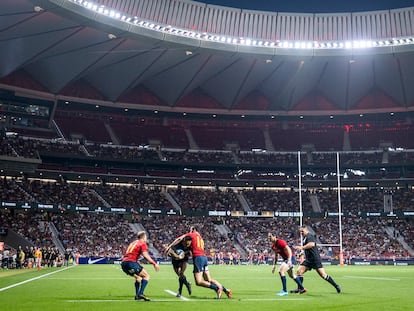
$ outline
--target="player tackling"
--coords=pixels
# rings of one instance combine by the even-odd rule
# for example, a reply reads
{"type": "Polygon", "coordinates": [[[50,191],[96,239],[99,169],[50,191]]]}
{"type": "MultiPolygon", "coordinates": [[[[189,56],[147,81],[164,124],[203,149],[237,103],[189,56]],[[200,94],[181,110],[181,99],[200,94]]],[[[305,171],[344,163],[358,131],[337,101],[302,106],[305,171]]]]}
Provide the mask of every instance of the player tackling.
{"type": "Polygon", "coordinates": [[[217,299],[221,299],[223,292],[229,297],[227,298],[232,298],[232,291],[228,289],[221,284],[216,280],[212,279],[208,268],[208,263],[206,255],[204,248],[204,241],[202,237],[195,226],[192,226],[189,232],[177,238],[168,246],[166,251],[168,252],[171,248],[180,243],[187,237],[191,237],[191,244],[190,248],[193,260],[193,272],[195,283],[196,285],[214,290],[217,295],[217,299]]]}

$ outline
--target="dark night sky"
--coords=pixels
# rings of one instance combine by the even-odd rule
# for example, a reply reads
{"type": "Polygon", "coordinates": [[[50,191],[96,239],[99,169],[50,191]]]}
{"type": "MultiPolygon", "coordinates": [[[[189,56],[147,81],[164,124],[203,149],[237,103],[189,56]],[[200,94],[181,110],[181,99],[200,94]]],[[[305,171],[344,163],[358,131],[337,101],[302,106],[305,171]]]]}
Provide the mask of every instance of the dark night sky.
{"type": "Polygon", "coordinates": [[[370,11],[391,9],[409,7],[414,7],[414,0],[288,0],[284,1],[278,0],[196,0],[196,1],[205,3],[232,7],[253,10],[281,12],[312,13],[356,12],[363,11],[370,11]]]}

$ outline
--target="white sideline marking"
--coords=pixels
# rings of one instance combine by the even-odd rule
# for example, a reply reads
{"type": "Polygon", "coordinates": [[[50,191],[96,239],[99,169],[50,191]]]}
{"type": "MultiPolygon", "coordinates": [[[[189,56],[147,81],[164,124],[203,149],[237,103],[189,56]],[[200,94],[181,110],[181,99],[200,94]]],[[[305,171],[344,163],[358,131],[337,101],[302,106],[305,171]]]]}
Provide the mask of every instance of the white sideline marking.
{"type": "MultiPolygon", "coordinates": [[[[85,278],[79,277],[72,277],[66,278],[52,277],[54,278],[49,278],[49,280],[86,280],[85,278]]],[[[93,281],[100,280],[125,280],[125,278],[121,278],[123,277],[119,278],[90,278],[87,280],[95,280],[93,281]]]]}
{"type": "Polygon", "coordinates": [[[400,279],[398,278],[392,278],[376,277],[372,277],[356,276],[345,276],[345,278],[357,279],[361,279],[376,280],[393,281],[400,281],[400,279]]]}
{"type": "MultiPolygon", "coordinates": [[[[176,296],[176,292],[174,292],[170,290],[167,290],[166,288],[165,292],[174,296],[176,296]]],[[[191,299],[185,297],[181,295],[182,296],[176,298],[180,298],[182,300],[187,301],[191,299]]]]}
{"type": "Polygon", "coordinates": [[[50,275],[63,271],[70,268],[74,267],[75,266],[72,266],[68,267],[61,269],[45,274],[29,279],[21,282],[10,285],[6,287],[0,288],[0,292],[7,290],[14,287],[28,283],[32,281],[37,280],[50,275]]]}

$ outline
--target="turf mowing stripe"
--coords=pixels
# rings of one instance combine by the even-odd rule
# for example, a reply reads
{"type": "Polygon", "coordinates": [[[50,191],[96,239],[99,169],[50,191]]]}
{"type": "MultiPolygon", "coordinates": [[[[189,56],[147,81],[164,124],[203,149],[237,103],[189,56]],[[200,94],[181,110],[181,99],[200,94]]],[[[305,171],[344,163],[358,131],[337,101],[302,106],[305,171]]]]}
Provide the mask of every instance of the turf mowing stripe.
{"type": "MultiPolygon", "coordinates": [[[[189,299],[187,297],[187,301],[191,302],[210,301],[208,302],[217,301],[218,303],[221,301],[236,301],[240,302],[241,301],[299,301],[308,300],[305,298],[251,298],[223,299],[210,298],[202,299],[193,298],[189,299]]],[[[140,303],[130,299],[125,300],[110,299],[112,300],[66,300],[66,302],[73,303],[83,303],[81,302],[92,303],[123,302],[131,302],[140,303]]],[[[155,302],[181,302],[177,299],[151,299],[150,301],[144,303],[155,302]]]]}
{"type": "Polygon", "coordinates": [[[75,266],[70,266],[72,267],[69,267],[58,270],[42,275],[17,283],[10,285],[6,287],[0,288],[0,292],[7,290],[14,287],[28,283],[32,281],[34,281],[50,275],[63,271],[70,268],[74,267],[75,266]]]}
{"type": "MultiPolygon", "coordinates": [[[[170,290],[166,290],[168,289],[164,290],[166,292],[171,295],[176,296],[176,293],[170,290]]],[[[181,296],[176,298],[180,298],[182,300],[186,301],[190,300],[190,299],[183,296],[181,296]]]]}
{"type": "Polygon", "coordinates": [[[376,280],[393,281],[400,281],[400,279],[398,278],[392,278],[376,277],[372,277],[356,276],[344,276],[344,278],[359,279],[376,280]]]}

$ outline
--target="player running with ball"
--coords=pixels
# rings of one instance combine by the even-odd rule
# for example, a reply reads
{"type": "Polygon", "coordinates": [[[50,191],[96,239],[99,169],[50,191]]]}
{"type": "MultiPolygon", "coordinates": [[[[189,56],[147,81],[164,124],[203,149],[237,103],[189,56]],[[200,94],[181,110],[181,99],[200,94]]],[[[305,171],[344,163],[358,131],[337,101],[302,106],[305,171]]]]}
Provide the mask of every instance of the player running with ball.
{"type": "Polygon", "coordinates": [[[190,247],[193,260],[193,269],[194,279],[197,286],[203,287],[211,289],[215,291],[217,295],[217,299],[221,299],[223,292],[229,297],[227,298],[232,298],[232,291],[226,288],[222,285],[216,280],[212,279],[208,268],[208,263],[206,255],[204,248],[204,241],[202,237],[195,226],[192,226],[189,232],[179,237],[172,243],[167,247],[167,252],[169,249],[182,242],[185,237],[191,237],[191,245],[190,247]]]}
{"type": "Polygon", "coordinates": [[[182,294],[182,290],[184,284],[187,288],[188,294],[191,295],[192,293],[191,283],[187,279],[184,273],[186,269],[188,264],[188,260],[191,253],[190,249],[192,240],[190,236],[185,236],[181,242],[181,243],[167,249],[167,256],[171,257],[173,268],[175,272],[179,278],[179,288],[176,297],[180,297],[182,294]]]}

